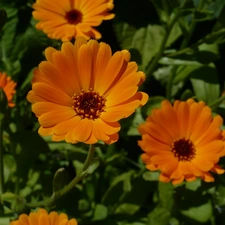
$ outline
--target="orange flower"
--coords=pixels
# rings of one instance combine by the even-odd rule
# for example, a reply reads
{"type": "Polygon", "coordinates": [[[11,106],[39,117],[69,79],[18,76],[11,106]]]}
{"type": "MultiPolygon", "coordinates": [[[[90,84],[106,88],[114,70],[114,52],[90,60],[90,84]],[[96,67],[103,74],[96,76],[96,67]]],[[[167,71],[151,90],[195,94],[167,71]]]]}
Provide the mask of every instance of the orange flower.
{"type": "Polygon", "coordinates": [[[47,61],[41,62],[38,68],[34,72],[34,77],[32,83],[32,89],[28,94],[28,100],[33,104],[32,109],[38,118],[40,125],[39,133],[44,136],[52,135],[52,140],[57,141],[64,140],[71,143],[83,142],[88,144],[92,144],[100,140],[106,143],[110,144],[118,140],[118,136],[117,132],[121,129],[117,121],[130,115],[134,112],[136,108],[146,103],[148,98],[147,94],[141,92],[137,92],[139,86],[143,81],[145,77],[144,72],[137,72],[137,64],[134,62],[129,62],[130,58],[130,54],[127,50],[119,51],[112,55],[110,46],[102,42],[100,44],[95,40],[86,41],[82,36],[76,40],[74,45],[68,41],[63,43],[60,52],[51,47],[46,49],[45,53],[47,61]]]}
{"type": "Polygon", "coordinates": [[[41,21],[36,24],[36,28],[42,31],[47,34],[49,38],[57,39],[61,39],[62,41],[66,41],[70,40],[74,37],[82,36],[88,39],[92,38],[99,39],[101,38],[101,34],[93,27],[99,26],[103,20],[109,20],[116,16],[108,11],[114,8],[113,0],[88,0],[90,1],[84,0],[37,0],[33,5],[34,10],[33,12],[33,16],[35,19],[41,21]]]}
{"type": "Polygon", "coordinates": [[[0,71],[0,88],[2,88],[5,93],[6,96],[8,101],[8,105],[9,107],[13,107],[16,105],[12,102],[13,96],[14,95],[16,91],[15,92],[16,83],[10,79],[12,78],[8,76],[5,75],[7,74],[3,72],[2,74],[0,71]]]}
{"type": "Polygon", "coordinates": [[[163,101],[160,109],[154,109],[151,114],[147,119],[145,124],[141,124],[138,129],[142,136],[142,140],[138,142],[139,145],[145,153],[141,156],[148,170],[161,170],[160,181],[167,182],[172,181],[173,184],[180,184],[184,179],[187,181],[192,181],[199,177],[207,182],[212,182],[214,179],[209,172],[210,171],[220,174],[224,173],[224,170],[216,164],[221,157],[225,155],[224,141],[221,129],[220,128],[223,122],[222,118],[219,116],[212,117],[211,109],[207,106],[202,101],[198,103],[191,99],[186,102],[176,100],[173,107],[167,99],[163,101]]]}
{"type": "Polygon", "coordinates": [[[51,212],[49,215],[45,209],[40,209],[36,212],[31,212],[29,215],[29,216],[25,214],[20,215],[18,220],[14,221],[11,222],[10,225],[32,225],[30,224],[41,225],[77,225],[77,221],[74,219],[68,220],[68,219],[67,215],[63,213],[59,214],[56,212],[51,212]]]}

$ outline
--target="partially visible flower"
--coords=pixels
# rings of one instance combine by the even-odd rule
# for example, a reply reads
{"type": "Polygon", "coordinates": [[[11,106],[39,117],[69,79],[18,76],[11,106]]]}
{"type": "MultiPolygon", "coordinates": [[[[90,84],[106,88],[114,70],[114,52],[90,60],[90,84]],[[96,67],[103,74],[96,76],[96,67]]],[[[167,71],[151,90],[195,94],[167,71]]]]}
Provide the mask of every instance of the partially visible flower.
{"type": "Polygon", "coordinates": [[[16,105],[12,102],[13,98],[13,94],[14,95],[16,91],[15,90],[16,84],[12,79],[11,81],[11,77],[7,76],[5,72],[0,72],[0,88],[2,88],[5,93],[6,96],[8,101],[8,105],[9,107],[13,107],[16,105]]]}
{"type": "Polygon", "coordinates": [[[101,38],[101,34],[94,28],[100,25],[103,20],[108,20],[113,19],[115,15],[108,12],[114,8],[113,0],[62,0],[37,0],[33,5],[34,10],[33,15],[34,18],[39,21],[36,25],[37,29],[41,30],[48,35],[49,38],[57,39],[61,39],[63,41],[68,41],[79,36],[82,36],[88,39],[92,38],[99,39],[101,38]]]}
{"type": "Polygon", "coordinates": [[[120,128],[118,121],[131,115],[137,107],[144,105],[148,99],[148,95],[142,92],[138,92],[138,88],[145,79],[145,73],[136,70],[138,69],[136,62],[130,62],[130,54],[127,50],[119,51],[112,55],[110,46],[103,42],[99,43],[95,40],[86,41],[83,37],[77,38],[74,45],[70,42],[63,42],[60,52],[51,47],[46,49],[45,53],[47,61],[41,62],[39,66],[34,72],[34,77],[32,83],[32,90],[28,93],[27,100],[33,104],[32,109],[38,118],[40,125],[39,134],[45,136],[51,135],[53,141],[60,141],[64,140],[71,143],[83,142],[89,144],[95,143],[99,140],[109,144],[117,141],[120,128]]]}
{"type": "Polygon", "coordinates": [[[207,182],[211,182],[215,180],[209,172],[211,171],[220,174],[224,173],[224,170],[217,164],[220,158],[221,157],[225,156],[225,146],[223,133],[220,128],[223,122],[222,118],[219,116],[212,117],[211,109],[201,101],[197,103],[194,100],[190,99],[185,102],[183,101],[175,101],[173,107],[167,99],[163,101],[160,109],[154,109],[147,119],[146,123],[139,125],[139,131],[142,136],[142,140],[137,142],[144,152],[141,157],[145,164],[147,169],[154,171],[155,170],[161,170],[160,181],[167,182],[172,181],[173,184],[180,184],[183,180],[192,181],[199,177],[207,182]]]}
{"type": "Polygon", "coordinates": [[[77,225],[77,221],[74,219],[67,220],[69,219],[65,213],[57,214],[59,213],[55,212],[54,211],[49,214],[48,213],[46,210],[41,208],[36,212],[31,212],[29,215],[23,214],[20,215],[18,220],[13,221],[9,224],[12,225],[77,225]]]}

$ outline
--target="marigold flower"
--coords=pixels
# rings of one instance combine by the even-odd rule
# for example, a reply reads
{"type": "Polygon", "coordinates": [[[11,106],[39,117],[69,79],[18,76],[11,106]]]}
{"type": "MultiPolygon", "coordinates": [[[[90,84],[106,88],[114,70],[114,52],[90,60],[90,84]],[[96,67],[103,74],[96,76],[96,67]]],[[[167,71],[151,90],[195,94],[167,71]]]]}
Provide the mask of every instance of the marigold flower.
{"type": "Polygon", "coordinates": [[[56,1],[48,0],[37,0],[33,5],[34,10],[32,14],[35,19],[39,21],[36,25],[37,29],[41,30],[48,35],[49,38],[57,39],[61,39],[63,41],[68,41],[79,36],[82,36],[88,39],[92,38],[99,39],[101,38],[101,34],[93,27],[99,26],[103,20],[108,20],[113,19],[115,15],[108,12],[114,8],[113,0],[88,0],[54,0],[56,1]]]}
{"type": "Polygon", "coordinates": [[[190,99],[185,102],[183,101],[175,101],[173,107],[167,99],[163,101],[160,109],[154,109],[151,114],[147,119],[145,123],[140,125],[138,129],[142,136],[142,140],[137,142],[144,152],[141,157],[146,166],[146,168],[153,171],[156,170],[160,170],[161,172],[159,179],[164,182],[172,181],[173,184],[180,184],[184,179],[187,181],[192,181],[199,177],[207,182],[211,182],[215,180],[209,172],[210,171],[220,174],[224,173],[224,171],[217,163],[221,157],[225,156],[224,140],[222,132],[220,128],[223,122],[222,118],[219,116],[212,117],[211,109],[201,101],[197,103],[194,100],[190,99]]]}
{"type": "Polygon", "coordinates": [[[8,101],[8,105],[9,107],[13,107],[16,105],[12,102],[13,98],[13,94],[14,95],[16,91],[15,92],[15,88],[17,84],[12,80],[11,81],[11,77],[7,76],[5,72],[0,72],[0,88],[2,88],[5,93],[6,97],[8,101]]]}
{"type": "Polygon", "coordinates": [[[108,144],[110,144],[118,140],[118,135],[117,133],[120,129],[120,125],[117,121],[130,115],[134,112],[136,108],[146,103],[148,98],[147,94],[141,92],[137,92],[139,86],[145,78],[144,72],[137,72],[137,64],[134,62],[129,62],[130,58],[130,54],[127,50],[119,51],[112,55],[110,46],[103,42],[99,43],[95,40],[87,41],[81,37],[76,39],[75,44],[68,42],[63,43],[60,52],[51,47],[46,49],[45,53],[47,60],[40,63],[39,67],[34,72],[34,77],[32,83],[32,89],[28,94],[27,99],[33,104],[32,109],[38,118],[40,125],[39,133],[44,136],[52,135],[52,140],[57,141],[64,140],[71,143],[83,142],[88,144],[92,144],[100,140],[108,144]]]}
{"type": "Polygon", "coordinates": [[[59,214],[56,212],[52,211],[49,215],[46,210],[41,208],[36,212],[31,212],[29,215],[23,214],[20,215],[18,220],[14,221],[11,222],[10,225],[32,225],[30,224],[41,225],[77,225],[77,221],[74,219],[68,220],[68,219],[67,215],[63,213],[59,214]]]}

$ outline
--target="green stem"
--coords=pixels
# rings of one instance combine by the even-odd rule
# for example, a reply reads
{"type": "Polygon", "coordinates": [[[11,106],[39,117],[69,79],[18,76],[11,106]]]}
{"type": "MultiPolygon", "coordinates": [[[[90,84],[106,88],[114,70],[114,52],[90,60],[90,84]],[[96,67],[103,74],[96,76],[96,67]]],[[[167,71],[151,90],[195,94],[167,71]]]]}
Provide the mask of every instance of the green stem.
{"type": "Polygon", "coordinates": [[[95,150],[94,145],[90,145],[89,148],[88,154],[83,167],[83,171],[85,171],[89,166],[92,160],[95,153],[95,150]]]}
{"type": "Polygon", "coordinates": [[[171,68],[171,73],[170,73],[166,89],[166,98],[170,100],[171,100],[172,89],[173,85],[173,81],[176,74],[176,69],[177,71],[178,66],[173,66],[172,70],[171,68]]]}
{"type": "Polygon", "coordinates": [[[208,106],[213,109],[218,107],[221,103],[225,101],[225,95],[222,96],[215,101],[208,106]]]}
{"type": "MultiPolygon", "coordinates": [[[[188,45],[195,29],[197,24],[197,22],[193,20],[190,25],[189,30],[185,36],[184,37],[183,41],[182,41],[179,53],[180,54],[191,50],[191,48],[187,48],[188,45]]],[[[176,69],[177,71],[178,66],[174,66],[169,77],[168,83],[167,84],[166,95],[167,99],[171,99],[171,95],[173,83],[174,78],[176,74],[176,69]]],[[[204,6],[204,0],[201,0],[198,7],[198,10],[201,10],[204,6]]],[[[173,54],[175,55],[178,54],[177,52],[173,54]]]]}
{"type": "MultiPolygon", "coordinates": [[[[188,45],[195,29],[196,28],[197,22],[194,20],[193,19],[190,25],[189,30],[186,35],[185,35],[183,40],[181,44],[181,49],[186,48],[188,45]]],[[[204,6],[205,0],[201,0],[198,6],[198,9],[196,10],[201,10],[204,6]]]]}
{"type": "Polygon", "coordinates": [[[3,118],[0,118],[0,197],[4,192],[4,173],[3,158],[3,120],[4,122],[3,118]]]}
{"type": "Polygon", "coordinates": [[[166,35],[163,37],[158,54],[156,56],[153,60],[149,67],[147,68],[146,73],[146,74],[150,74],[151,75],[154,71],[156,68],[158,64],[159,59],[162,57],[164,49],[165,49],[168,38],[172,29],[174,25],[177,21],[180,15],[180,13],[178,12],[176,12],[173,17],[168,26],[167,29],[166,35]]]}
{"type": "Polygon", "coordinates": [[[78,182],[84,178],[87,174],[87,170],[91,163],[93,159],[95,152],[95,150],[94,145],[90,145],[87,157],[84,164],[82,171],[67,185],[62,189],[60,191],[56,192],[53,193],[52,196],[45,200],[37,202],[31,203],[27,203],[26,206],[30,208],[33,208],[43,206],[48,207],[46,206],[51,206],[55,204],[57,200],[61,198],[73,189],[78,182]]]}

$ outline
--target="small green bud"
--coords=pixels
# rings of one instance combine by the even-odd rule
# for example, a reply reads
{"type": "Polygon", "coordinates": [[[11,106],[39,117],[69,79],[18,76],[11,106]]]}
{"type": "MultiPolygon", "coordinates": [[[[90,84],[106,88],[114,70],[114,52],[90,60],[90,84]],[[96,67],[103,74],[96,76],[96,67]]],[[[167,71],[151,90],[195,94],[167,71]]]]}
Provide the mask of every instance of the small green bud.
{"type": "Polygon", "coordinates": [[[53,192],[57,192],[59,191],[65,186],[69,183],[69,176],[67,172],[64,168],[61,168],[57,170],[54,176],[53,181],[53,192]]]}

